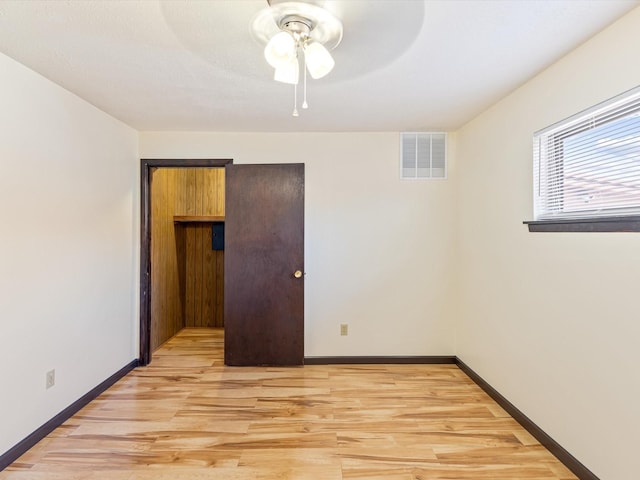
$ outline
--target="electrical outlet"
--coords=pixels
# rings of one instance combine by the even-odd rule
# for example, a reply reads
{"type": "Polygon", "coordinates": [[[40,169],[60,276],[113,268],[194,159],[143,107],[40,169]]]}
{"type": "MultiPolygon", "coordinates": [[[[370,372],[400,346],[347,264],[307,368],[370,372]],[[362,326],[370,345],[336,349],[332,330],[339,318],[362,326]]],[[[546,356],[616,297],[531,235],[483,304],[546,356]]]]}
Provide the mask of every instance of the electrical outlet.
{"type": "Polygon", "coordinates": [[[347,336],[348,334],[348,324],[341,324],[340,327],[340,335],[343,336],[347,336]]]}
{"type": "Polygon", "coordinates": [[[55,369],[51,370],[46,373],[46,389],[48,389],[54,386],[55,384],[55,369]]]}

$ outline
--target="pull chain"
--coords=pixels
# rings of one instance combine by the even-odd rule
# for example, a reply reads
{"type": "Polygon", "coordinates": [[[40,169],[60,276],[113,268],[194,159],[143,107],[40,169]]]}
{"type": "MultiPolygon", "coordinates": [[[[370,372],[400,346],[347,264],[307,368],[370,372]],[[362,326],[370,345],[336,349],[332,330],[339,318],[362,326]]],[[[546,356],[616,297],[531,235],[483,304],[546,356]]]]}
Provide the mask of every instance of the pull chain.
{"type": "Polygon", "coordinates": [[[307,99],[307,65],[306,54],[304,54],[304,74],[303,95],[303,102],[302,106],[303,110],[308,108],[307,99]]]}
{"type": "Polygon", "coordinates": [[[298,37],[293,36],[296,38],[296,48],[295,59],[298,66],[298,69],[296,81],[294,84],[294,107],[292,115],[297,118],[299,115],[297,107],[297,87],[299,80],[299,68],[300,60],[298,55],[299,45],[299,37],[298,37]]]}
{"type": "Polygon", "coordinates": [[[294,84],[294,105],[293,114],[291,114],[295,117],[298,117],[299,115],[297,108],[297,84],[294,84]]]}

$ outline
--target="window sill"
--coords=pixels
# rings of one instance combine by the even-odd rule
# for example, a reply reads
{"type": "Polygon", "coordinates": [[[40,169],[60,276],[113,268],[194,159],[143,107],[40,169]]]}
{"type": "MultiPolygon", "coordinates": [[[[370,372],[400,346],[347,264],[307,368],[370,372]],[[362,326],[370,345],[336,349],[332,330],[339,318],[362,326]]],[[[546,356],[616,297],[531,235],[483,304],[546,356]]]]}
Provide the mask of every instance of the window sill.
{"type": "Polygon", "coordinates": [[[527,225],[530,232],[640,232],[640,216],[622,216],[615,217],[568,219],[547,220],[535,221],[524,221],[523,223],[527,225]]]}

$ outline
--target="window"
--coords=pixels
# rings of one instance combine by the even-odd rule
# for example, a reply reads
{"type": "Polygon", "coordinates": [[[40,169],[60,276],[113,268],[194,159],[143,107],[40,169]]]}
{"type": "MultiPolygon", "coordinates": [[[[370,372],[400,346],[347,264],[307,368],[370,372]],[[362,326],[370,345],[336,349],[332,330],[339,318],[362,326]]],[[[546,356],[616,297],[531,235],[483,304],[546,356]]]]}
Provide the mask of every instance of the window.
{"type": "MultiPolygon", "coordinates": [[[[640,215],[640,87],[549,127],[534,134],[534,217],[537,222],[565,221],[584,224],[588,221],[615,221],[628,217],[640,215]]],[[[638,223],[638,217],[632,220],[638,223]]]]}
{"type": "Polygon", "coordinates": [[[447,134],[443,132],[434,132],[432,133],[401,133],[401,179],[446,179],[447,175],[446,162],[446,146],[447,134]]]}

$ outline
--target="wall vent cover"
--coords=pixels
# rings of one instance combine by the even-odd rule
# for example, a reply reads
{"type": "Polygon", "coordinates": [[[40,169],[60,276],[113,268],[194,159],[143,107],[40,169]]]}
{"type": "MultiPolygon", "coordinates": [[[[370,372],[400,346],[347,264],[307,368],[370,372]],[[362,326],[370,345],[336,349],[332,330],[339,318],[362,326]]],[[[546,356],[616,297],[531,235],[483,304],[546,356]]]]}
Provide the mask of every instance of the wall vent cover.
{"type": "Polygon", "coordinates": [[[401,179],[447,179],[447,173],[446,149],[447,139],[447,134],[444,132],[402,132],[400,136],[401,163],[400,167],[401,171],[400,173],[401,179]]]}

